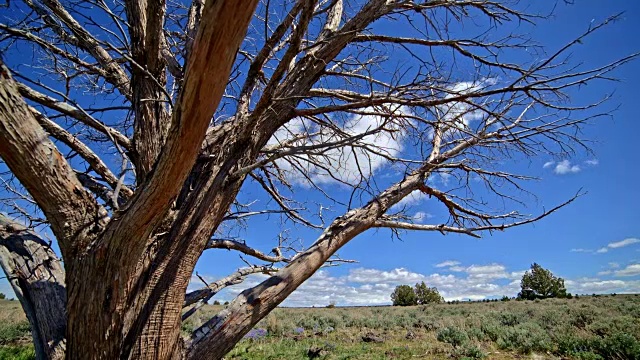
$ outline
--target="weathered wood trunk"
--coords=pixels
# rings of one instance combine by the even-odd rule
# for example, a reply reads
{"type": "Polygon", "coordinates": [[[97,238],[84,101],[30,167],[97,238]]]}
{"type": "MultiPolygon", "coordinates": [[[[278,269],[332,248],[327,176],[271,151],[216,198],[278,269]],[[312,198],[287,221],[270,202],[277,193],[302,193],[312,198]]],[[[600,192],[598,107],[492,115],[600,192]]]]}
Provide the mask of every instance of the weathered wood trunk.
{"type": "Polygon", "coordinates": [[[65,306],[66,302],[65,273],[61,263],[49,245],[34,233],[0,213],[0,264],[7,275],[9,281],[26,314],[31,326],[31,330],[36,353],[38,359],[63,359],[65,355],[66,343],[65,339],[66,319],[65,306]]]}
{"type": "MultiPolygon", "coordinates": [[[[251,2],[207,1],[187,62],[180,93],[169,116],[161,99],[163,93],[147,75],[149,71],[163,87],[164,60],[160,58],[160,39],[146,40],[145,32],[162,27],[164,2],[128,2],[127,15],[137,22],[130,28],[135,60],[150,66],[134,70],[129,85],[117,81],[118,89],[132,101],[136,119],[131,157],[138,171],[136,192],[111,215],[90,195],[27,107],[7,69],[0,81],[0,153],[8,166],[42,208],[60,244],[65,261],[66,281],[59,281],[61,294],[56,302],[59,323],[67,325],[53,334],[37,332],[39,353],[50,354],[51,339],[60,339],[62,355],[66,333],[66,356],[70,359],[220,359],[257,323],[318,269],[333,254],[349,240],[372,225],[374,220],[384,212],[379,199],[367,209],[337,220],[313,246],[268,281],[242,294],[227,310],[211,321],[186,343],[180,338],[181,313],[187,286],[198,258],[229,208],[260,151],[276,130],[294,116],[293,111],[300,100],[298,95],[308,92],[329,62],[346,46],[351,38],[368,26],[386,6],[383,0],[370,1],[344,28],[331,44],[319,46],[300,59],[294,69],[287,69],[297,52],[288,52],[262,99],[252,112],[242,106],[234,119],[207,131],[228,80],[228,75],[257,3],[251,2]],[[273,97],[291,100],[274,102],[273,97]],[[280,84],[286,70],[291,72],[280,84]]],[[[302,5],[301,28],[310,21],[316,2],[309,2],[302,5]]],[[[323,37],[336,30],[342,5],[336,7],[323,37]]],[[[303,32],[294,32],[291,39],[297,50],[303,41],[303,32]]],[[[47,6],[66,17],[56,0],[46,0],[47,6]]]]}

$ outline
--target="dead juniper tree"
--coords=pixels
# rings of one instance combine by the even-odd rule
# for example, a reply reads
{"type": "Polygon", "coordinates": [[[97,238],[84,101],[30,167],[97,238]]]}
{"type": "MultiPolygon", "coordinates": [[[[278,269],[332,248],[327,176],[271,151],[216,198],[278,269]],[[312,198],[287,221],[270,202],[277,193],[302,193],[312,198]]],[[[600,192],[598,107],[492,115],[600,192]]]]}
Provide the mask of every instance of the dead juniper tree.
{"type": "Polygon", "coordinates": [[[593,81],[610,80],[612,71],[636,55],[588,69],[569,61],[570,50],[611,20],[592,25],[561,49],[546,49],[525,36],[529,25],[546,20],[516,1],[458,0],[187,1],[141,0],[13,0],[2,9],[0,32],[3,58],[0,80],[0,150],[3,191],[0,221],[0,261],[30,320],[38,358],[147,359],[218,359],[228,352],[247,332],[323,265],[340,259],[334,256],[341,247],[368,229],[384,228],[474,235],[535,222],[558,208],[530,215],[519,212],[524,183],[532,177],[505,171],[503,160],[540,154],[563,156],[587,145],[580,135],[581,125],[604,114],[596,109],[600,102],[583,104],[569,100],[567,91],[593,81]],[[270,278],[238,295],[226,308],[184,340],[180,334],[180,323],[225,286],[236,284],[252,273],[270,274],[270,278]],[[251,226],[250,218],[268,215],[281,219],[280,225],[317,229],[317,239],[307,239],[306,248],[283,235],[276,244],[257,246],[255,240],[227,236],[239,226],[251,226]],[[248,265],[194,293],[185,293],[197,261],[203,252],[217,250],[241,255],[248,265]],[[431,224],[418,223],[395,205],[414,192],[426,194],[448,211],[448,219],[431,224]],[[238,196],[245,181],[272,199],[267,204],[241,201],[238,196]],[[430,178],[451,175],[458,185],[450,190],[433,184],[430,178]],[[299,187],[327,198],[324,204],[304,200],[299,187]],[[474,197],[472,190],[486,187],[496,203],[474,197]],[[327,188],[337,183],[345,199],[327,188]],[[383,164],[387,170],[384,179],[376,176],[383,164]],[[52,242],[58,245],[60,258],[51,248],[52,242]]]}

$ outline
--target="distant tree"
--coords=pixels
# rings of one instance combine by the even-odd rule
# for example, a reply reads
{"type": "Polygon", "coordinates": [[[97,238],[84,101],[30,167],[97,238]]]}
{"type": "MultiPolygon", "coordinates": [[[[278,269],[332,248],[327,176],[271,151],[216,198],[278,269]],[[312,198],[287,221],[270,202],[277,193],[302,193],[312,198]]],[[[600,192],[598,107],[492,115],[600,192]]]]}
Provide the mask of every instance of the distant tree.
{"type": "Polygon", "coordinates": [[[217,300],[216,299],[213,303],[213,305],[220,305],[220,302],[217,300]]]}
{"type": "Polygon", "coordinates": [[[419,304],[438,303],[444,302],[443,297],[439,293],[436,287],[429,287],[423,282],[416,284],[414,290],[419,304]]]}
{"type": "Polygon", "coordinates": [[[524,274],[521,283],[521,291],[518,295],[518,298],[530,300],[556,297],[559,298],[565,298],[567,294],[563,279],[555,276],[548,270],[536,263],[531,265],[531,269],[524,274]]]}
{"type": "Polygon", "coordinates": [[[0,293],[0,299],[6,299],[6,295],[4,293],[0,293]]]}
{"type": "Polygon", "coordinates": [[[391,296],[392,301],[394,306],[409,306],[418,304],[418,299],[413,289],[410,285],[398,285],[395,289],[391,296]]]}

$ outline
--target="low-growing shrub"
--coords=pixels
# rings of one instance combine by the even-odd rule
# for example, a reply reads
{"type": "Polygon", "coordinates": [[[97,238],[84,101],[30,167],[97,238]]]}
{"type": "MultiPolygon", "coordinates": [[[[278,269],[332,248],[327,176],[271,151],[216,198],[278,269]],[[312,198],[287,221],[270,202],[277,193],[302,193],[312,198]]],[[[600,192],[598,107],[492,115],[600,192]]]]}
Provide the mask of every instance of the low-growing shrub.
{"type": "Polygon", "coordinates": [[[26,339],[30,338],[30,327],[29,323],[25,321],[25,322],[14,323],[0,324],[0,344],[7,344],[22,339],[26,339]]]}
{"type": "Polygon", "coordinates": [[[592,348],[592,339],[583,337],[567,332],[562,332],[558,334],[555,340],[557,345],[557,353],[561,355],[578,356],[577,354],[591,352],[592,348]]]}
{"type": "Polygon", "coordinates": [[[456,350],[456,355],[462,360],[483,359],[487,356],[480,348],[475,345],[466,345],[456,350]]]}
{"type": "Polygon", "coordinates": [[[487,335],[483,332],[481,328],[473,327],[471,327],[466,330],[466,332],[469,338],[478,340],[479,341],[484,341],[487,337],[487,335]]]}
{"type": "Polygon", "coordinates": [[[447,327],[437,332],[437,340],[443,342],[448,343],[454,346],[454,347],[458,347],[465,343],[468,339],[467,334],[463,331],[459,329],[452,327],[447,327]]]}
{"type": "Polygon", "coordinates": [[[594,351],[606,359],[618,359],[622,360],[633,359],[640,359],[640,342],[632,336],[626,333],[618,333],[595,342],[594,343],[594,351]]]}
{"type": "Polygon", "coordinates": [[[515,314],[508,312],[502,312],[504,313],[500,313],[499,317],[500,323],[504,326],[514,326],[520,323],[520,321],[519,317],[515,314]]]}
{"type": "Polygon", "coordinates": [[[597,315],[596,311],[591,308],[578,308],[580,309],[575,309],[571,311],[571,325],[572,325],[580,329],[584,329],[596,319],[597,315]]]}
{"type": "Polygon", "coordinates": [[[583,360],[603,360],[605,359],[601,356],[592,352],[588,351],[589,352],[580,352],[573,355],[576,359],[583,360]]]}
{"type": "Polygon", "coordinates": [[[524,354],[529,354],[533,352],[545,352],[550,350],[553,348],[550,336],[542,327],[535,323],[527,322],[516,326],[506,328],[504,335],[499,338],[497,342],[498,347],[505,350],[514,350],[524,354]]]}
{"type": "Polygon", "coordinates": [[[17,346],[4,346],[0,347],[0,359],[23,360],[36,360],[35,348],[31,345],[19,345],[17,346]]]}

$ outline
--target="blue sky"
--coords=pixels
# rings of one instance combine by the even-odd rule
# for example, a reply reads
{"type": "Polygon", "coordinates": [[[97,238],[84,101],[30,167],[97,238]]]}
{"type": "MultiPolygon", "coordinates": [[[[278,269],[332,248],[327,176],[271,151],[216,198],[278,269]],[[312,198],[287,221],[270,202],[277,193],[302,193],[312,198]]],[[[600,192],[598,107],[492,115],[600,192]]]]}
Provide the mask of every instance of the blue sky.
{"type": "MultiPolygon", "coordinates": [[[[588,193],[569,206],[534,224],[486,235],[481,239],[451,234],[408,232],[402,234],[401,239],[393,238],[388,230],[369,230],[350,242],[339,253],[342,258],[358,260],[358,263],[322,269],[286,301],[285,305],[297,306],[324,305],[334,301],[339,305],[361,305],[390,303],[389,295],[396,285],[424,281],[430,286],[436,286],[447,300],[455,299],[515,296],[522,273],[535,261],[564,279],[570,293],[640,292],[640,189],[637,185],[640,172],[637,144],[640,125],[636,118],[637,86],[640,82],[640,61],[634,61],[614,73],[621,81],[614,84],[589,85],[572,94],[572,100],[579,102],[592,99],[614,89],[614,98],[607,106],[613,108],[620,105],[610,119],[600,119],[584,130],[584,137],[593,140],[593,153],[576,153],[572,158],[555,158],[543,155],[532,159],[506,159],[506,169],[540,177],[540,181],[528,183],[526,188],[537,195],[537,199],[527,198],[527,211],[535,214],[543,208],[550,208],[566,200],[582,189],[588,193]]],[[[598,22],[624,10],[621,20],[590,37],[573,52],[573,57],[588,66],[597,66],[640,50],[640,22],[640,4],[634,1],[613,1],[581,0],[571,7],[559,2],[554,16],[530,29],[532,37],[549,49],[556,49],[584,31],[592,21],[598,22]]],[[[235,232],[238,237],[268,252],[282,228],[277,215],[249,221],[247,228],[235,232]]],[[[205,252],[196,269],[207,281],[222,277],[244,264],[237,256],[220,250],[205,252]]],[[[408,203],[408,212],[425,223],[446,215],[445,210],[435,202],[424,198],[418,198],[408,203]]],[[[288,236],[310,246],[319,232],[285,223],[288,236]]],[[[242,201],[268,201],[255,185],[247,182],[240,197],[242,201]]],[[[256,276],[218,295],[220,300],[230,300],[233,294],[262,279],[256,276]]],[[[296,197],[310,203],[321,199],[299,183],[295,188],[296,197]]],[[[382,179],[397,175],[397,171],[383,164],[373,174],[382,179]]],[[[343,197],[345,192],[337,185],[327,184],[326,188],[343,197]]],[[[327,219],[340,215],[340,206],[332,205],[336,212],[326,211],[327,219]]],[[[449,186],[446,179],[434,177],[433,182],[443,187],[449,186]]],[[[5,279],[0,284],[0,292],[11,293],[5,279]]],[[[190,289],[202,286],[195,278],[190,289]]]]}

